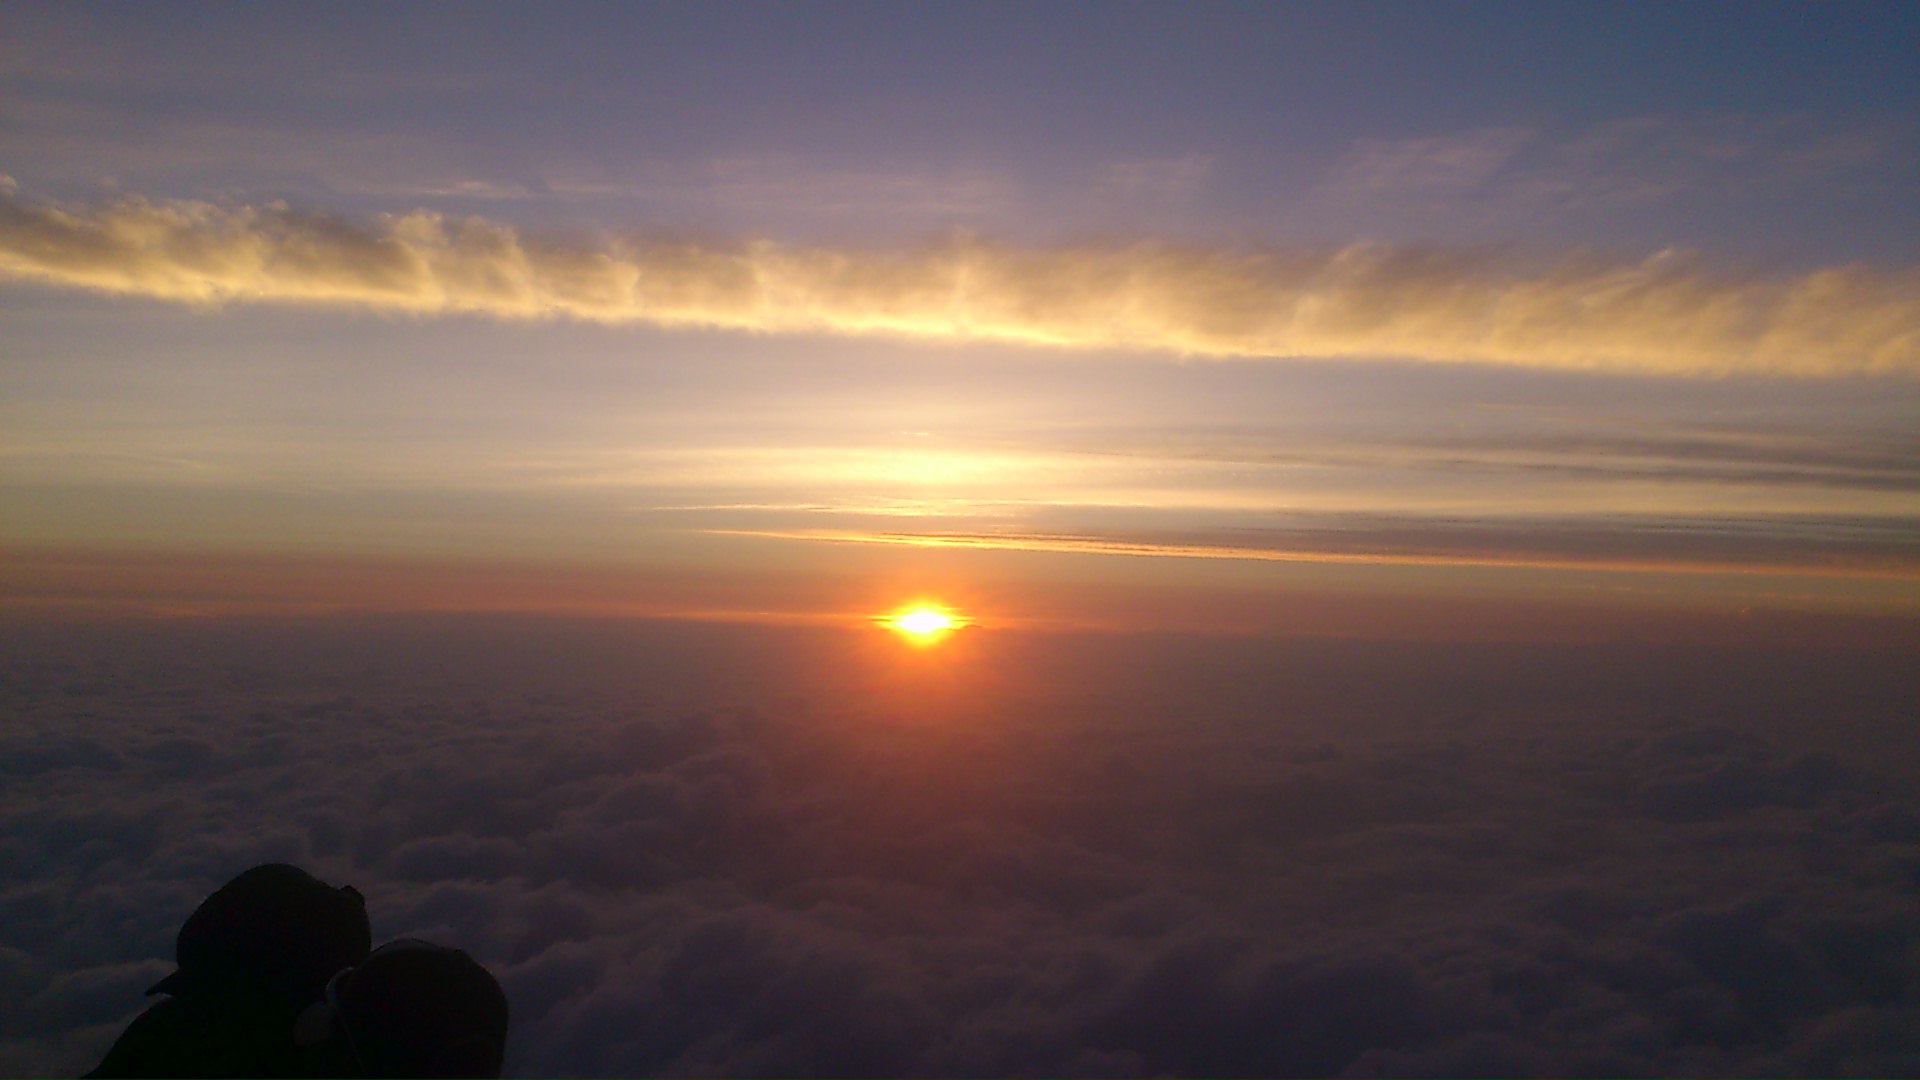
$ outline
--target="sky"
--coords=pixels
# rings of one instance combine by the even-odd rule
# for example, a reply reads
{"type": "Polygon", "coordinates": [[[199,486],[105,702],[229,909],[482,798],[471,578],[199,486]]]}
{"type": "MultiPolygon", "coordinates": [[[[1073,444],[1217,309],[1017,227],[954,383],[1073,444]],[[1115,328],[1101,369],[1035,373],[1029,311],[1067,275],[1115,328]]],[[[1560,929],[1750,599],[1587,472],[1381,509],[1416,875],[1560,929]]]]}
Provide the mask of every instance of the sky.
{"type": "Polygon", "coordinates": [[[1685,6],[1633,12],[1571,5],[995,8],[924,11],[772,5],[745,12],[662,7],[317,13],[276,4],[151,10],[22,4],[7,12],[0,241],[8,590],[38,609],[172,612],[413,606],[845,621],[890,588],[994,594],[1000,624],[1292,631],[1289,597],[1411,595],[1462,604],[1461,625],[1499,623],[1473,601],[1495,595],[1587,611],[1764,610],[1909,620],[1915,609],[1920,329],[1916,20],[1903,6],[1685,6]],[[222,567],[277,562],[286,586],[270,594],[222,567]],[[404,599],[356,579],[396,573],[420,582],[404,599]],[[511,597],[475,590],[472,573],[517,579],[511,597]]]}
{"type": "Polygon", "coordinates": [[[524,1025],[508,1064],[517,1073],[1880,1073],[1913,1071],[1912,793],[1920,603],[1920,13],[1910,4],[347,5],[15,3],[0,12],[0,688],[23,723],[0,740],[0,926],[0,985],[32,1008],[0,1026],[0,1072],[83,1072],[130,1015],[192,902],[253,861],[285,858],[367,891],[381,931],[455,938],[503,973],[524,1025]],[[962,625],[914,642],[874,623],[918,603],[962,625]],[[1273,1018],[1318,1000],[1332,1012],[1274,1037],[1273,1018]],[[864,821],[859,800],[893,800],[900,820],[864,821]]]}

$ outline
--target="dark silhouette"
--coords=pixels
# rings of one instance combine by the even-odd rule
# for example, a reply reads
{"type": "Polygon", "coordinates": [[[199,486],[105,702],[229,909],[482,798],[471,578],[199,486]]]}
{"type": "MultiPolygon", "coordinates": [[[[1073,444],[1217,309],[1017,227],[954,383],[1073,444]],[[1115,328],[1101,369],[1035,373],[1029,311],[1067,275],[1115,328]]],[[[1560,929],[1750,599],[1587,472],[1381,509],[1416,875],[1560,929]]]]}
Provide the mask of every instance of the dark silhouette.
{"type": "Polygon", "coordinates": [[[146,993],[169,995],[134,1019],[90,1077],[220,1077],[296,1075],[305,1070],[303,1053],[291,1042],[292,1023],[321,993],[330,976],[366,958],[372,938],[362,896],[354,889],[333,887],[288,864],[267,864],[247,870],[216,891],[185,921],[176,942],[177,970],[146,993]]]}
{"type": "Polygon", "coordinates": [[[402,940],[370,952],[371,935],[363,897],[351,887],[333,887],[290,865],[268,864],[249,869],[216,891],[187,919],[176,940],[177,971],[147,991],[167,996],[135,1019],[88,1077],[498,1076],[509,1018],[504,994],[495,978],[464,952],[420,941],[402,940]]]}
{"type": "Polygon", "coordinates": [[[508,1023],[508,1003],[496,979],[465,952],[414,939],[403,939],[382,946],[357,967],[337,974],[327,985],[323,1001],[310,1008],[296,1026],[295,1042],[322,1047],[324,1075],[351,1076],[494,1077],[500,1072],[508,1023]]]}

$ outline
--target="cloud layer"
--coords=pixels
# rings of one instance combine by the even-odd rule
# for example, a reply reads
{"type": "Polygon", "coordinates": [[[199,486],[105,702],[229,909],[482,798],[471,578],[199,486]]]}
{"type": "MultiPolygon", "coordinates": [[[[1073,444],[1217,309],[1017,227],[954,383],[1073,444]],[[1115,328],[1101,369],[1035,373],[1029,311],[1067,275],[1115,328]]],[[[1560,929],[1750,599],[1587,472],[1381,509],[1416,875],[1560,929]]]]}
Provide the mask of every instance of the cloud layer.
{"type": "Polygon", "coordinates": [[[904,673],[845,634],[542,621],[365,621],[28,630],[0,626],[0,704],[22,721],[0,735],[0,851],[14,868],[0,894],[0,1074],[69,1073],[88,1067],[166,964],[178,922],[218,882],[256,861],[288,859],[365,890],[379,937],[414,934],[461,943],[503,975],[515,1012],[509,1070],[536,1075],[1439,1075],[1910,1074],[1920,1052],[1920,918],[1913,903],[1920,804],[1895,781],[1918,759],[1899,708],[1915,688],[1903,656],[1834,655],[1807,670],[1787,658],[1649,649],[1435,649],[1181,640],[1020,639],[972,674],[904,673]]]}
{"type": "Polygon", "coordinates": [[[333,304],[418,314],[475,313],[510,319],[559,318],[753,331],[901,335],[940,341],[1004,341],[1064,347],[1154,350],[1199,357],[1390,357],[1696,376],[1741,373],[1797,375],[1920,374],[1920,271],[1837,266],[1790,278],[1719,274],[1692,257],[1665,251],[1635,262],[1577,255],[1543,267],[1525,267],[1489,253],[1359,245],[1328,250],[1228,251],[1155,244],[1027,249],[970,237],[896,251],[789,246],[763,240],[732,245],[628,240],[573,246],[536,239],[498,222],[420,212],[357,222],[287,208],[128,198],[86,207],[29,202],[10,192],[0,204],[0,275],[61,286],[190,303],[263,302],[333,304]]]}

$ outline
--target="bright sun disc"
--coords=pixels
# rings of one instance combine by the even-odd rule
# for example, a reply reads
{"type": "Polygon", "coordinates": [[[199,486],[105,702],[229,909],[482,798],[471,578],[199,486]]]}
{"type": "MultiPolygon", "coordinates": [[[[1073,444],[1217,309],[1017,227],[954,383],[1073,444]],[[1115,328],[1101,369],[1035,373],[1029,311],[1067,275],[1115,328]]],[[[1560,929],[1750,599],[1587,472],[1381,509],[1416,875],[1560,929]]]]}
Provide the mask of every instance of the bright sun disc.
{"type": "Polygon", "coordinates": [[[926,643],[933,641],[958,628],[963,623],[951,613],[940,608],[923,606],[906,609],[881,619],[882,625],[903,635],[910,640],[926,643]]]}
{"type": "Polygon", "coordinates": [[[952,629],[954,625],[952,618],[944,613],[931,610],[915,610],[897,617],[896,624],[902,630],[918,634],[928,634],[952,629]]]}

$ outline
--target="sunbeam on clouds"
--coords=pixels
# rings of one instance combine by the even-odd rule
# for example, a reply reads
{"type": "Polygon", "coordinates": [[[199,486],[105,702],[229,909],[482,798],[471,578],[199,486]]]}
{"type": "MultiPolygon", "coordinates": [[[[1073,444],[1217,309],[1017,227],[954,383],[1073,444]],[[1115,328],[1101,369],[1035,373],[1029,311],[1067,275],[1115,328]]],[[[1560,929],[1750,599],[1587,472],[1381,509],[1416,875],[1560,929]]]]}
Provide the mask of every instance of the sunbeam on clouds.
{"type": "Polygon", "coordinates": [[[195,304],[254,302],[341,305],[415,314],[475,313],[507,319],[561,318],[776,333],[881,334],[948,342],[1003,341],[1082,349],[1145,350],[1211,358],[1379,357],[1694,376],[1742,373],[1779,375],[1920,374],[1920,272],[1838,266],[1780,279],[1723,273],[1684,253],[1664,251],[1631,261],[1581,253],[1530,267],[1496,254],[1363,244],[1324,250],[1217,250],[1157,243],[1027,248],[964,235],[921,247],[890,250],[795,246],[755,239],[729,245],[617,239],[596,247],[546,242],[489,219],[413,211],[362,222],[287,207],[131,197],[81,207],[34,202],[12,194],[0,206],[0,274],[58,286],[195,304]]]}

